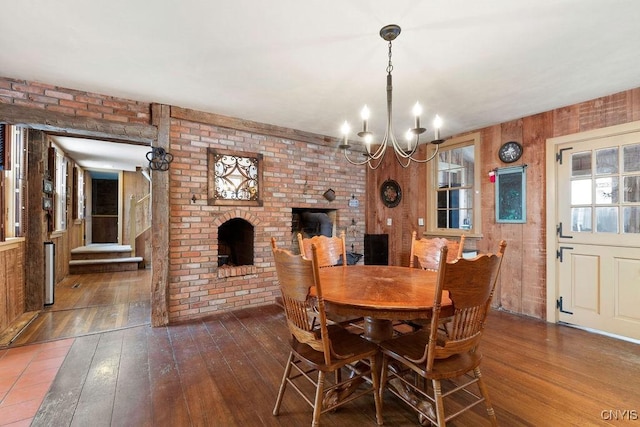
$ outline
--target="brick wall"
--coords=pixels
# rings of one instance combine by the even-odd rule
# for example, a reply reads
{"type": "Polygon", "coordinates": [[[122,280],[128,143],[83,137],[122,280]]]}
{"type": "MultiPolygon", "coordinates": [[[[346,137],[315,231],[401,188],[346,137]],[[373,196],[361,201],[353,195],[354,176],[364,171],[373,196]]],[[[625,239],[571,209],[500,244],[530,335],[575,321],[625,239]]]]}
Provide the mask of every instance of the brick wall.
{"type": "MultiPolygon", "coordinates": [[[[318,145],[176,119],[171,122],[170,151],[174,158],[170,171],[170,271],[169,308],[171,320],[196,317],[219,310],[225,310],[270,302],[279,294],[270,247],[270,238],[275,237],[279,246],[292,247],[291,207],[338,209],[337,226],[338,232],[348,227],[354,218],[358,224],[364,224],[364,203],[358,208],[350,208],[347,204],[353,193],[361,202],[364,197],[365,168],[348,167],[338,151],[318,145]],[[224,206],[211,206],[207,204],[207,148],[213,148],[263,154],[263,207],[224,206]],[[254,225],[254,265],[238,267],[232,270],[219,271],[217,264],[217,234],[219,225],[231,218],[242,218],[254,225]],[[323,194],[330,187],[336,192],[336,198],[332,203],[324,199],[323,194]]],[[[348,235],[347,245],[350,250],[353,243],[355,251],[363,253],[363,226],[355,237],[348,235]]]]}
{"type": "Polygon", "coordinates": [[[93,93],[58,87],[37,82],[4,78],[0,78],[0,103],[4,103],[57,112],[73,116],[94,118],[126,123],[150,124],[151,115],[149,103],[135,101],[93,93]]]}

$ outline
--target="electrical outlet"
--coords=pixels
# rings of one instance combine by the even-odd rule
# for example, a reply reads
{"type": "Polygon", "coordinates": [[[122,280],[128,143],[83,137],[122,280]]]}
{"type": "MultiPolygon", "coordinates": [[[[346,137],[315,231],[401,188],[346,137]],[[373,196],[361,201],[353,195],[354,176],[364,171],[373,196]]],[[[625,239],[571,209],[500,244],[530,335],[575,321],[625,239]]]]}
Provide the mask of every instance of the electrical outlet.
{"type": "Polygon", "coordinates": [[[419,218],[418,221],[418,226],[424,226],[424,218],[419,218]]]}
{"type": "Polygon", "coordinates": [[[387,226],[391,226],[392,224],[392,218],[387,218],[387,226]]]}

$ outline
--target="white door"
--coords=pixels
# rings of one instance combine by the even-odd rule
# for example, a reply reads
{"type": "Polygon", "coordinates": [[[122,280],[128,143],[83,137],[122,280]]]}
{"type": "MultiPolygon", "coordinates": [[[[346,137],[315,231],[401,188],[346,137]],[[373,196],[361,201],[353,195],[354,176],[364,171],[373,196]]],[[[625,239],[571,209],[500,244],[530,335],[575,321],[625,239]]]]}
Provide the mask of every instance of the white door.
{"type": "Polygon", "coordinates": [[[629,127],[609,127],[609,134],[602,130],[556,139],[553,148],[555,180],[548,181],[552,186],[555,182],[554,201],[548,200],[550,209],[555,209],[555,214],[549,215],[554,220],[546,225],[555,232],[547,247],[553,250],[547,261],[554,263],[553,276],[548,276],[548,286],[555,288],[555,320],[640,340],[640,132],[619,132],[629,127]]]}

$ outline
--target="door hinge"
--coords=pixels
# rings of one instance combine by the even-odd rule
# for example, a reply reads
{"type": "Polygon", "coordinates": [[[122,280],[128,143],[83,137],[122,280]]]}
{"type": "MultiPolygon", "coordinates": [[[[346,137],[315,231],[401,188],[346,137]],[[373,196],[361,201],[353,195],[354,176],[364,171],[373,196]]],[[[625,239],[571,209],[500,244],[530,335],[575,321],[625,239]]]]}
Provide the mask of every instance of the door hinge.
{"type": "Polygon", "coordinates": [[[559,238],[573,238],[573,236],[565,235],[562,234],[562,222],[561,222],[557,225],[556,230],[556,232],[559,238]]]}
{"type": "Polygon", "coordinates": [[[560,262],[563,262],[563,251],[566,250],[571,250],[574,248],[572,247],[559,247],[559,248],[556,253],[556,258],[560,260],[560,262]]]}
{"type": "Polygon", "coordinates": [[[563,152],[568,150],[572,150],[573,148],[574,147],[570,147],[566,148],[563,148],[558,151],[558,153],[556,153],[556,161],[560,163],[561,165],[563,162],[563,152]]]}
{"type": "Polygon", "coordinates": [[[563,298],[561,295],[558,300],[556,302],[557,309],[562,313],[573,315],[574,313],[563,309],[563,298]]]}

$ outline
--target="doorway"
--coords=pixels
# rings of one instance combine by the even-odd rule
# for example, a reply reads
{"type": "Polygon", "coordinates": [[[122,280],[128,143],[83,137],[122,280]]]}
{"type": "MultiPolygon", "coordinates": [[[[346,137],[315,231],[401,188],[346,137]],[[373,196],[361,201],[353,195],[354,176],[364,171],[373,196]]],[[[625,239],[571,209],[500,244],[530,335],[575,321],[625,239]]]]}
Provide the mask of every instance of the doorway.
{"type": "Polygon", "coordinates": [[[547,140],[547,298],[547,320],[580,326],[640,341],[640,313],[637,309],[640,300],[640,122],[626,124],[547,140]]]}
{"type": "Polygon", "coordinates": [[[111,173],[90,171],[91,181],[91,211],[90,232],[86,236],[91,236],[90,243],[119,243],[119,215],[121,202],[119,196],[119,178],[117,173],[111,173]]]}

